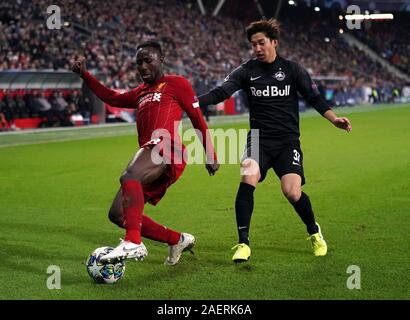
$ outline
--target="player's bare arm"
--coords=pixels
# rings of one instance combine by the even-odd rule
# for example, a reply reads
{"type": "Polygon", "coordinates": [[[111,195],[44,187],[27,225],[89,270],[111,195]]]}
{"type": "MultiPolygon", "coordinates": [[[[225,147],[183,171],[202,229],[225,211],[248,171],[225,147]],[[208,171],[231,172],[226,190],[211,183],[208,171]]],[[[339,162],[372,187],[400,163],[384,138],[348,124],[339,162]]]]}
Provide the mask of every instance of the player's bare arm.
{"type": "Polygon", "coordinates": [[[328,110],[324,113],[324,117],[329,120],[332,124],[338,128],[345,130],[348,132],[349,132],[352,130],[352,126],[349,119],[346,117],[337,117],[337,116],[332,110],[328,110]]]}
{"type": "MultiPolygon", "coordinates": [[[[219,164],[216,156],[216,152],[215,151],[210,154],[207,151],[206,154],[206,158],[207,158],[205,166],[210,176],[214,176],[217,170],[218,172],[220,165],[221,164],[219,164]]],[[[209,138],[210,140],[210,135],[209,138]]]]}
{"type": "Polygon", "coordinates": [[[80,57],[72,64],[71,69],[74,73],[76,73],[83,78],[88,87],[104,102],[114,107],[135,109],[137,107],[135,104],[135,99],[133,99],[131,91],[124,93],[120,93],[105,86],[100,82],[92,75],[87,71],[86,66],[86,61],[85,57],[80,57]]]}
{"type": "Polygon", "coordinates": [[[198,108],[198,102],[195,97],[193,101],[195,94],[190,83],[184,80],[179,83],[180,95],[181,107],[187,114],[190,119],[192,124],[195,129],[199,130],[201,139],[206,153],[206,163],[205,167],[209,174],[211,176],[215,175],[220,166],[217,160],[217,157],[211,142],[211,137],[209,133],[207,125],[203,119],[203,115],[200,108],[198,108]]]}

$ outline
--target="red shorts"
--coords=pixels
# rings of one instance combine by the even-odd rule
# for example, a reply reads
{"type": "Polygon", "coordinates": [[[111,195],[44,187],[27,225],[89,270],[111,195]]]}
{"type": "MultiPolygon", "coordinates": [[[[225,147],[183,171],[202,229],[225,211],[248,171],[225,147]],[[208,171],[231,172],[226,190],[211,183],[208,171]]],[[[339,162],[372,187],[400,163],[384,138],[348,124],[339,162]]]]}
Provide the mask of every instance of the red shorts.
{"type": "MultiPolygon", "coordinates": [[[[180,157],[175,155],[173,151],[170,152],[160,152],[161,156],[163,156],[166,161],[167,165],[166,171],[157,179],[153,182],[142,186],[143,188],[144,194],[146,201],[155,206],[162,198],[165,195],[167,188],[177,181],[182,174],[185,168],[186,164],[180,157]],[[178,158],[178,161],[172,161],[176,158],[178,158]]],[[[148,148],[150,149],[161,143],[161,140],[154,139],[142,145],[142,148],[148,148]]],[[[182,146],[183,150],[185,148],[182,146]]]]}

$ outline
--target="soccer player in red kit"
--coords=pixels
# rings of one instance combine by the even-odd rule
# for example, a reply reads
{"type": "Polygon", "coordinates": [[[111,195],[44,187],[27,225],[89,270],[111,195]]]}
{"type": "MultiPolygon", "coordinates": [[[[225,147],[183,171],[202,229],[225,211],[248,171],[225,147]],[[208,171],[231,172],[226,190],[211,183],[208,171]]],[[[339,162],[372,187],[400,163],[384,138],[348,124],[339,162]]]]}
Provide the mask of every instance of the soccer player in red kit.
{"type": "Polygon", "coordinates": [[[206,153],[206,168],[210,175],[214,175],[219,167],[209,134],[197,99],[191,85],[188,80],[180,76],[172,75],[164,75],[163,68],[164,57],[159,42],[151,41],[138,45],[136,59],[137,69],[144,83],[132,90],[124,93],[119,93],[106,87],[87,71],[85,65],[85,59],[80,59],[73,64],[72,70],[80,75],[91,90],[104,102],[114,107],[137,109],[136,121],[140,148],[135,154],[120,178],[121,187],[114,199],[109,213],[109,217],[111,221],[126,230],[125,237],[115,249],[101,259],[106,261],[115,259],[134,258],[141,261],[147,256],[147,250],[140,237],[144,237],[169,244],[170,251],[165,264],[174,265],[178,262],[183,251],[190,250],[195,242],[195,237],[189,234],[177,232],[157,223],[143,213],[143,209],[146,202],[156,205],[164,195],[168,187],[178,179],[184,170],[186,163],[183,154],[185,148],[178,134],[177,129],[185,110],[203,143],[206,153]]]}

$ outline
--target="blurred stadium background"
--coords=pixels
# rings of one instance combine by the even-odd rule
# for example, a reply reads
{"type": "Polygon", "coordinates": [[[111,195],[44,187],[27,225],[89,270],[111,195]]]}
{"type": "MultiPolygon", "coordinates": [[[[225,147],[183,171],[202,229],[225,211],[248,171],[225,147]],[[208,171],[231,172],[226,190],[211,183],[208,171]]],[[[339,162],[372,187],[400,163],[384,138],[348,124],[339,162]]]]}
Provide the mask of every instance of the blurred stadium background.
{"type": "MultiPolygon", "coordinates": [[[[87,65],[106,85],[119,90],[127,90],[140,84],[135,65],[135,48],[142,40],[159,39],[165,48],[168,71],[186,76],[191,80],[197,93],[201,94],[221,82],[231,70],[250,57],[250,47],[244,35],[244,27],[248,22],[261,17],[276,17],[282,22],[284,30],[278,53],[304,65],[315,79],[323,95],[335,106],[351,106],[384,103],[401,103],[410,101],[410,1],[290,0],[267,1],[263,0],[172,0],[162,1],[134,0],[68,0],[18,0],[0,2],[0,130],[15,130],[27,128],[85,125],[92,123],[119,122],[134,122],[134,113],[111,108],[104,105],[82,85],[81,79],[70,72],[70,64],[76,56],[83,55],[87,58],[87,65]],[[349,29],[346,14],[352,4],[358,6],[365,18],[359,22],[359,29],[349,29]],[[54,11],[46,12],[50,5],[58,5],[61,14],[60,29],[47,28],[47,20],[54,11]],[[391,13],[394,19],[380,18],[373,20],[367,18],[376,13],[391,13]]],[[[209,115],[229,115],[246,113],[246,102],[239,91],[235,96],[223,104],[209,107],[209,115]]],[[[307,108],[301,100],[300,108],[303,112],[307,108]]]]}

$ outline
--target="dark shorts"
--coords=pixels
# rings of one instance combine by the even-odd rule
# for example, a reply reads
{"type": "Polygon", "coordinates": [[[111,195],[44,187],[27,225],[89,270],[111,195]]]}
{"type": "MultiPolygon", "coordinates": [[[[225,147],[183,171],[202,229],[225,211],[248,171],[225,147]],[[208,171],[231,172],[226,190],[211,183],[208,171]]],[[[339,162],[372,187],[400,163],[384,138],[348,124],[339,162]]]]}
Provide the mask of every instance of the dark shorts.
{"type": "Polygon", "coordinates": [[[293,173],[298,174],[302,180],[302,185],[305,185],[305,179],[303,167],[303,154],[301,149],[299,140],[291,140],[287,142],[277,143],[272,143],[271,141],[260,139],[259,142],[259,153],[255,142],[248,138],[244,154],[241,161],[245,160],[247,158],[251,158],[257,161],[259,165],[261,176],[259,183],[264,180],[269,169],[273,169],[279,179],[286,174],[293,173]]]}

